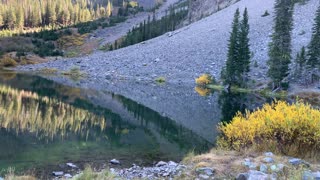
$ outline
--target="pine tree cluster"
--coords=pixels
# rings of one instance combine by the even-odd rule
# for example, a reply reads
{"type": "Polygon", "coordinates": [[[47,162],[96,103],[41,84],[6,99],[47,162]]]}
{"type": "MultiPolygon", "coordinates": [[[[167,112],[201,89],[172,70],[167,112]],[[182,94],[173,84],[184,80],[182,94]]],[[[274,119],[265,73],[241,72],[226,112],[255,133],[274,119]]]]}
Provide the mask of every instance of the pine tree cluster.
{"type": "Polygon", "coordinates": [[[228,53],[227,57],[226,68],[222,72],[222,76],[224,80],[224,84],[232,86],[237,86],[242,87],[246,85],[245,81],[246,75],[250,70],[250,59],[251,57],[249,41],[249,36],[248,38],[250,28],[248,22],[249,18],[247,8],[246,8],[243,14],[242,20],[240,22],[240,12],[238,8],[235,13],[234,18],[232,25],[232,30],[230,36],[228,47],[228,53]]]}
{"type": "Polygon", "coordinates": [[[93,0],[22,0],[0,0],[0,29],[15,29],[30,28],[48,26],[66,26],[79,23],[81,22],[85,22],[103,17],[108,17],[112,15],[113,4],[110,0],[107,1],[106,5],[98,4],[93,0]]]}

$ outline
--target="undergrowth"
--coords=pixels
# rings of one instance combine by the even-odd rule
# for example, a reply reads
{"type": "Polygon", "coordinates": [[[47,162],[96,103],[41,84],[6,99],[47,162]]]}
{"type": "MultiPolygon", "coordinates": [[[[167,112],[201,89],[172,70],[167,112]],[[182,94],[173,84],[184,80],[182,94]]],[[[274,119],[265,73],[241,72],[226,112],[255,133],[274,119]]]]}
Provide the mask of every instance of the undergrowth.
{"type": "Polygon", "coordinates": [[[320,149],[320,111],[311,107],[311,105],[303,103],[299,101],[293,104],[282,101],[278,101],[272,104],[265,104],[262,108],[252,112],[247,111],[244,115],[238,113],[229,124],[222,124],[218,127],[222,134],[218,141],[218,145],[223,148],[233,149],[239,151],[250,148],[260,151],[271,151],[286,155],[303,157],[305,158],[320,159],[319,155],[320,149]]]}

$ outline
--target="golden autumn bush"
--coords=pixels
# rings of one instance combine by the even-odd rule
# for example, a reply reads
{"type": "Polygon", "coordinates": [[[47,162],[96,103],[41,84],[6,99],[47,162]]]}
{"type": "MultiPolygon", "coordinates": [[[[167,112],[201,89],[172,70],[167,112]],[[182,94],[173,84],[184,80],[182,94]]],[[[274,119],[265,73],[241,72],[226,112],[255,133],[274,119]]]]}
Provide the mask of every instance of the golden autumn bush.
{"type": "Polygon", "coordinates": [[[209,74],[202,74],[200,77],[196,78],[196,84],[199,85],[206,85],[212,83],[213,83],[213,77],[209,74]]]}
{"type": "Polygon", "coordinates": [[[254,148],[263,151],[274,151],[285,155],[309,157],[320,159],[319,155],[320,153],[320,111],[311,107],[309,104],[304,104],[301,102],[297,102],[292,104],[282,101],[278,101],[272,104],[265,104],[262,108],[252,112],[247,111],[244,115],[238,113],[229,124],[220,124],[218,127],[222,134],[218,140],[218,145],[221,147],[230,148],[239,151],[246,148],[254,148]]]}

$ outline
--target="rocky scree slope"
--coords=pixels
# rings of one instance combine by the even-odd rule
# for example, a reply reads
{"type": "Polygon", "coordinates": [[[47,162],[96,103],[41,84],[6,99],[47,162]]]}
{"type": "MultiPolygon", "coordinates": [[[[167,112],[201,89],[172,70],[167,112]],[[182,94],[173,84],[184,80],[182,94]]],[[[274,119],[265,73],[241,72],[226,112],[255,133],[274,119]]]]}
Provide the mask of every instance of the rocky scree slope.
{"type": "MultiPolygon", "coordinates": [[[[98,82],[107,78],[110,79],[127,79],[141,81],[152,81],[156,78],[161,76],[165,77],[167,82],[177,83],[181,82],[188,83],[193,83],[195,78],[204,73],[211,73],[214,77],[219,77],[221,69],[225,64],[226,59],[228,39],[234,12],[238,7],[242,12],[246,6],[249,12],[250,24],[251,29],[250,34],[250,42],[253,55],[252,62],[257,61],[258,67],[252,67],[251,78],[261,81],[267,80],[266,74],[267,70],[266,62],[268,59],[268,44],[272,33],[274,0],[263,1],[261,0],[242,0],[208,17],[183,28],[151,40],[125,48],[109,52],[97,52],[91,55],[84,57],[55,61],[44,64],[40,64],[21,67],[17,68],[26,71],[32,71],[46,67],[55,68],[62,70],[68,70],[73,67],[77,66],[88,74],[88,82],[93,80],[98,82]],[[260,16],[267,10],[272,15],[265,17],[260,16]]],[[[304,5],[297,4],[295,8],[294,18],[293,43],[293,55],[303,46],[307,45],[311,36],[311,30],[316,10],[319,4],[319,0],[311,0],[304,5]]]]}
{"type": "Polygon", "coordinates": [[[189,23],[194,22],[204,17],[206,17],[212,14],[213,13],[218,11],[229,6],[234,3],[238,1],[239,0],[190,0],[189,3],[189,8],[188,19],[189,23]]]}

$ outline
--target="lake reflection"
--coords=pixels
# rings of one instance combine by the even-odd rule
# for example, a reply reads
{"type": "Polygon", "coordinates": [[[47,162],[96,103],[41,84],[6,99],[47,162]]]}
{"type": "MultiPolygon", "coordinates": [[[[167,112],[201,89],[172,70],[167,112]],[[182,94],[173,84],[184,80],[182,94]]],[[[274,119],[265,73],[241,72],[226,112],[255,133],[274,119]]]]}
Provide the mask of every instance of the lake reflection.
{"type": "Polygon", "coordinates": [[[159,160],[180,160],[187,153],[193,150],[200,152],[208,149],[213,145],[198,135],[167,117],[162,116],[151,109],[122,96],[104,92],[104,99],[108,99],[107,104],[111,105],[102,107],[94,104],[88,97],[98,94],[98,92],[63,86],[41,78],[28,75],[19,74],[12,76],[2,72],[0,84],[0,170],[10,167],[14,167],[19,170],[26,170],[37,168],[38,176],[44,177],[49,174],[46,170],[58,170],[56,165],[68,162],[80,163],[93,162],[104,163],[113,158],[119,159],[125,167],[133,163],[142,164],[150,164],[159,160]]]}

